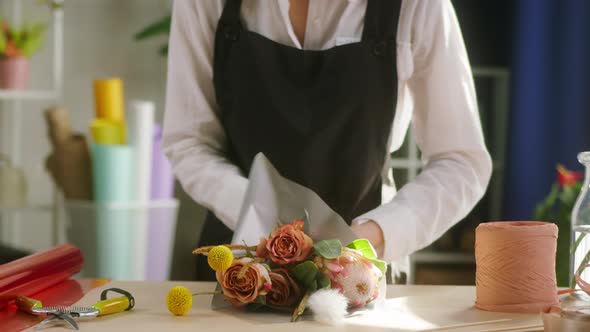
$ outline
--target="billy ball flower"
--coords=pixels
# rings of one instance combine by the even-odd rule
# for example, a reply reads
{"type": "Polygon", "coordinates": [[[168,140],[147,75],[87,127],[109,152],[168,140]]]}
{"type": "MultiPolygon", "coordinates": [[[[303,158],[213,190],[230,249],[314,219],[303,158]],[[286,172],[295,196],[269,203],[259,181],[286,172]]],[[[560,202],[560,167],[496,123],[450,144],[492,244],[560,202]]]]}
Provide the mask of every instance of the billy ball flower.
{"type": "Polygon", "coordinates": [[[173,315],[178,316],[182,316],[186,314],[192,307],[192,295],[190,291],[186,287],[180,286],[175,287],[171,288],[167,295],[166,300],[167,308],[173,315]]]}
{"type": "Polygon", "coordinates": [[[220,271],[222,272],[226,270],[231,266],[234,259],[234,256],[232,252],[228,247],[220,245],[212,248],[208,254],[208,263],[211,268],[215,271],[220,271]]]}

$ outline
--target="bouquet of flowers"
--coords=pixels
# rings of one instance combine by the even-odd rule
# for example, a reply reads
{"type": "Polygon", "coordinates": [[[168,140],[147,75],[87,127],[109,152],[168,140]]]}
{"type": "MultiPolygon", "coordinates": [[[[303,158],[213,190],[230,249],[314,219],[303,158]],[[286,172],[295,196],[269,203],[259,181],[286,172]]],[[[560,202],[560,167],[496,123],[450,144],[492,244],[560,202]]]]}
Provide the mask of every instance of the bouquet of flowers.
{"type": "Polygon", "coordinates": [[[354,308],[363,307],[377,298],[379,294],[379,282],[386,272],[386,264],[378,259],[374,249],[367,240],[361,239],[344,246],[336,238],[314,242],[304,230],[305,220],[295,220],[291,223],[279,224],[267,237],[263,237],[256,246],[240,245],[223,245],[198,248],[192,253],[207,255],[210,267],[214,270],[223,295],[233,306],[238,307],[253,304],[272,308],[293,310],[292,321],[296,320],[305,310],[308,305],[320,320],[327,319],[333,320],[335,316],[344,316],[348,307],[354,308]]]}

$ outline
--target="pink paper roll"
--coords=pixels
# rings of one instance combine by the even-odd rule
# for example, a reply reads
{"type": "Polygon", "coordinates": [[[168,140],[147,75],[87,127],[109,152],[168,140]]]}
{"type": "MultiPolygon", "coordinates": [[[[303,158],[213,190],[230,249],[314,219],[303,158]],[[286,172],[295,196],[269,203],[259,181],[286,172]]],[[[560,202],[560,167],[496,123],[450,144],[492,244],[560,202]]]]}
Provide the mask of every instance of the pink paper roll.
{"type": "Polygon", "coordinates": [[[476,258],[476,307],[483,310],[501,312],[536,313],[545,312],[558,303],[555,270],[555,259],[558,229],[555,224],[542,222],[493,222],[480,224],[476,230],[475,254],[476,258]]]}

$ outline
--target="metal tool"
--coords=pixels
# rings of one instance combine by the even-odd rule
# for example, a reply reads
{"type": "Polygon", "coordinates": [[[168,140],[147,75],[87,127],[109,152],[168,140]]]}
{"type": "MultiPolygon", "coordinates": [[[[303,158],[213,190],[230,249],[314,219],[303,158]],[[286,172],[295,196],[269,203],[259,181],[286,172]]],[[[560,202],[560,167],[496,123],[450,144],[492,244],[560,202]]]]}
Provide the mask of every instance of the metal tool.
{"type": "Polygon", "coordinates": [[[35,329],[41,328],[51,323],[58,322],[66,322],[75,329],[79,328],[74,318],[92,318],[116,313],[132,309],[135,305],[135,301],[132,295],[128,292],[124,290],[116,288],[105,289],[101,294],[101,300],[90,307],[73,306],[75,307],[59,306],[43,307],[40,301],[22,296],[17,297],[15,302],[20,310],[35,315],[46,315],[48,317],[36,326],[35,329]],[[107,300],[107,296],[110,291],[124,295],[107,300]]]}

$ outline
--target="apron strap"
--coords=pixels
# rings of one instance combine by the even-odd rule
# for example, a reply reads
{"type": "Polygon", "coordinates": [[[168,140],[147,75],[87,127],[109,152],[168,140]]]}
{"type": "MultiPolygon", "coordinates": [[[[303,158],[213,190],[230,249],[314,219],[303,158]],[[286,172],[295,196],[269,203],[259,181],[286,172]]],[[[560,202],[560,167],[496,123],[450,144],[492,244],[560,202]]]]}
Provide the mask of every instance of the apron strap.
{"type": "Polygon", "coordinates": [[[388,47],[393,47],[393,51],[395,51],[395,46],[396,36],[402,0],[368,0],[365,18],[364,28],[362,37],[363,41],[375,42],[375,52],[377,56],[383,54],[388,50],[384,49],[388,47]]]}
{"type": "Polygon", "coordinates": [[[223,28],[225,38],[236,41],[239,37],[239,33],[241,26],[240,16],[240,12],[242,0],[226,0],[223,11],[218,24],[223,28]]]}

